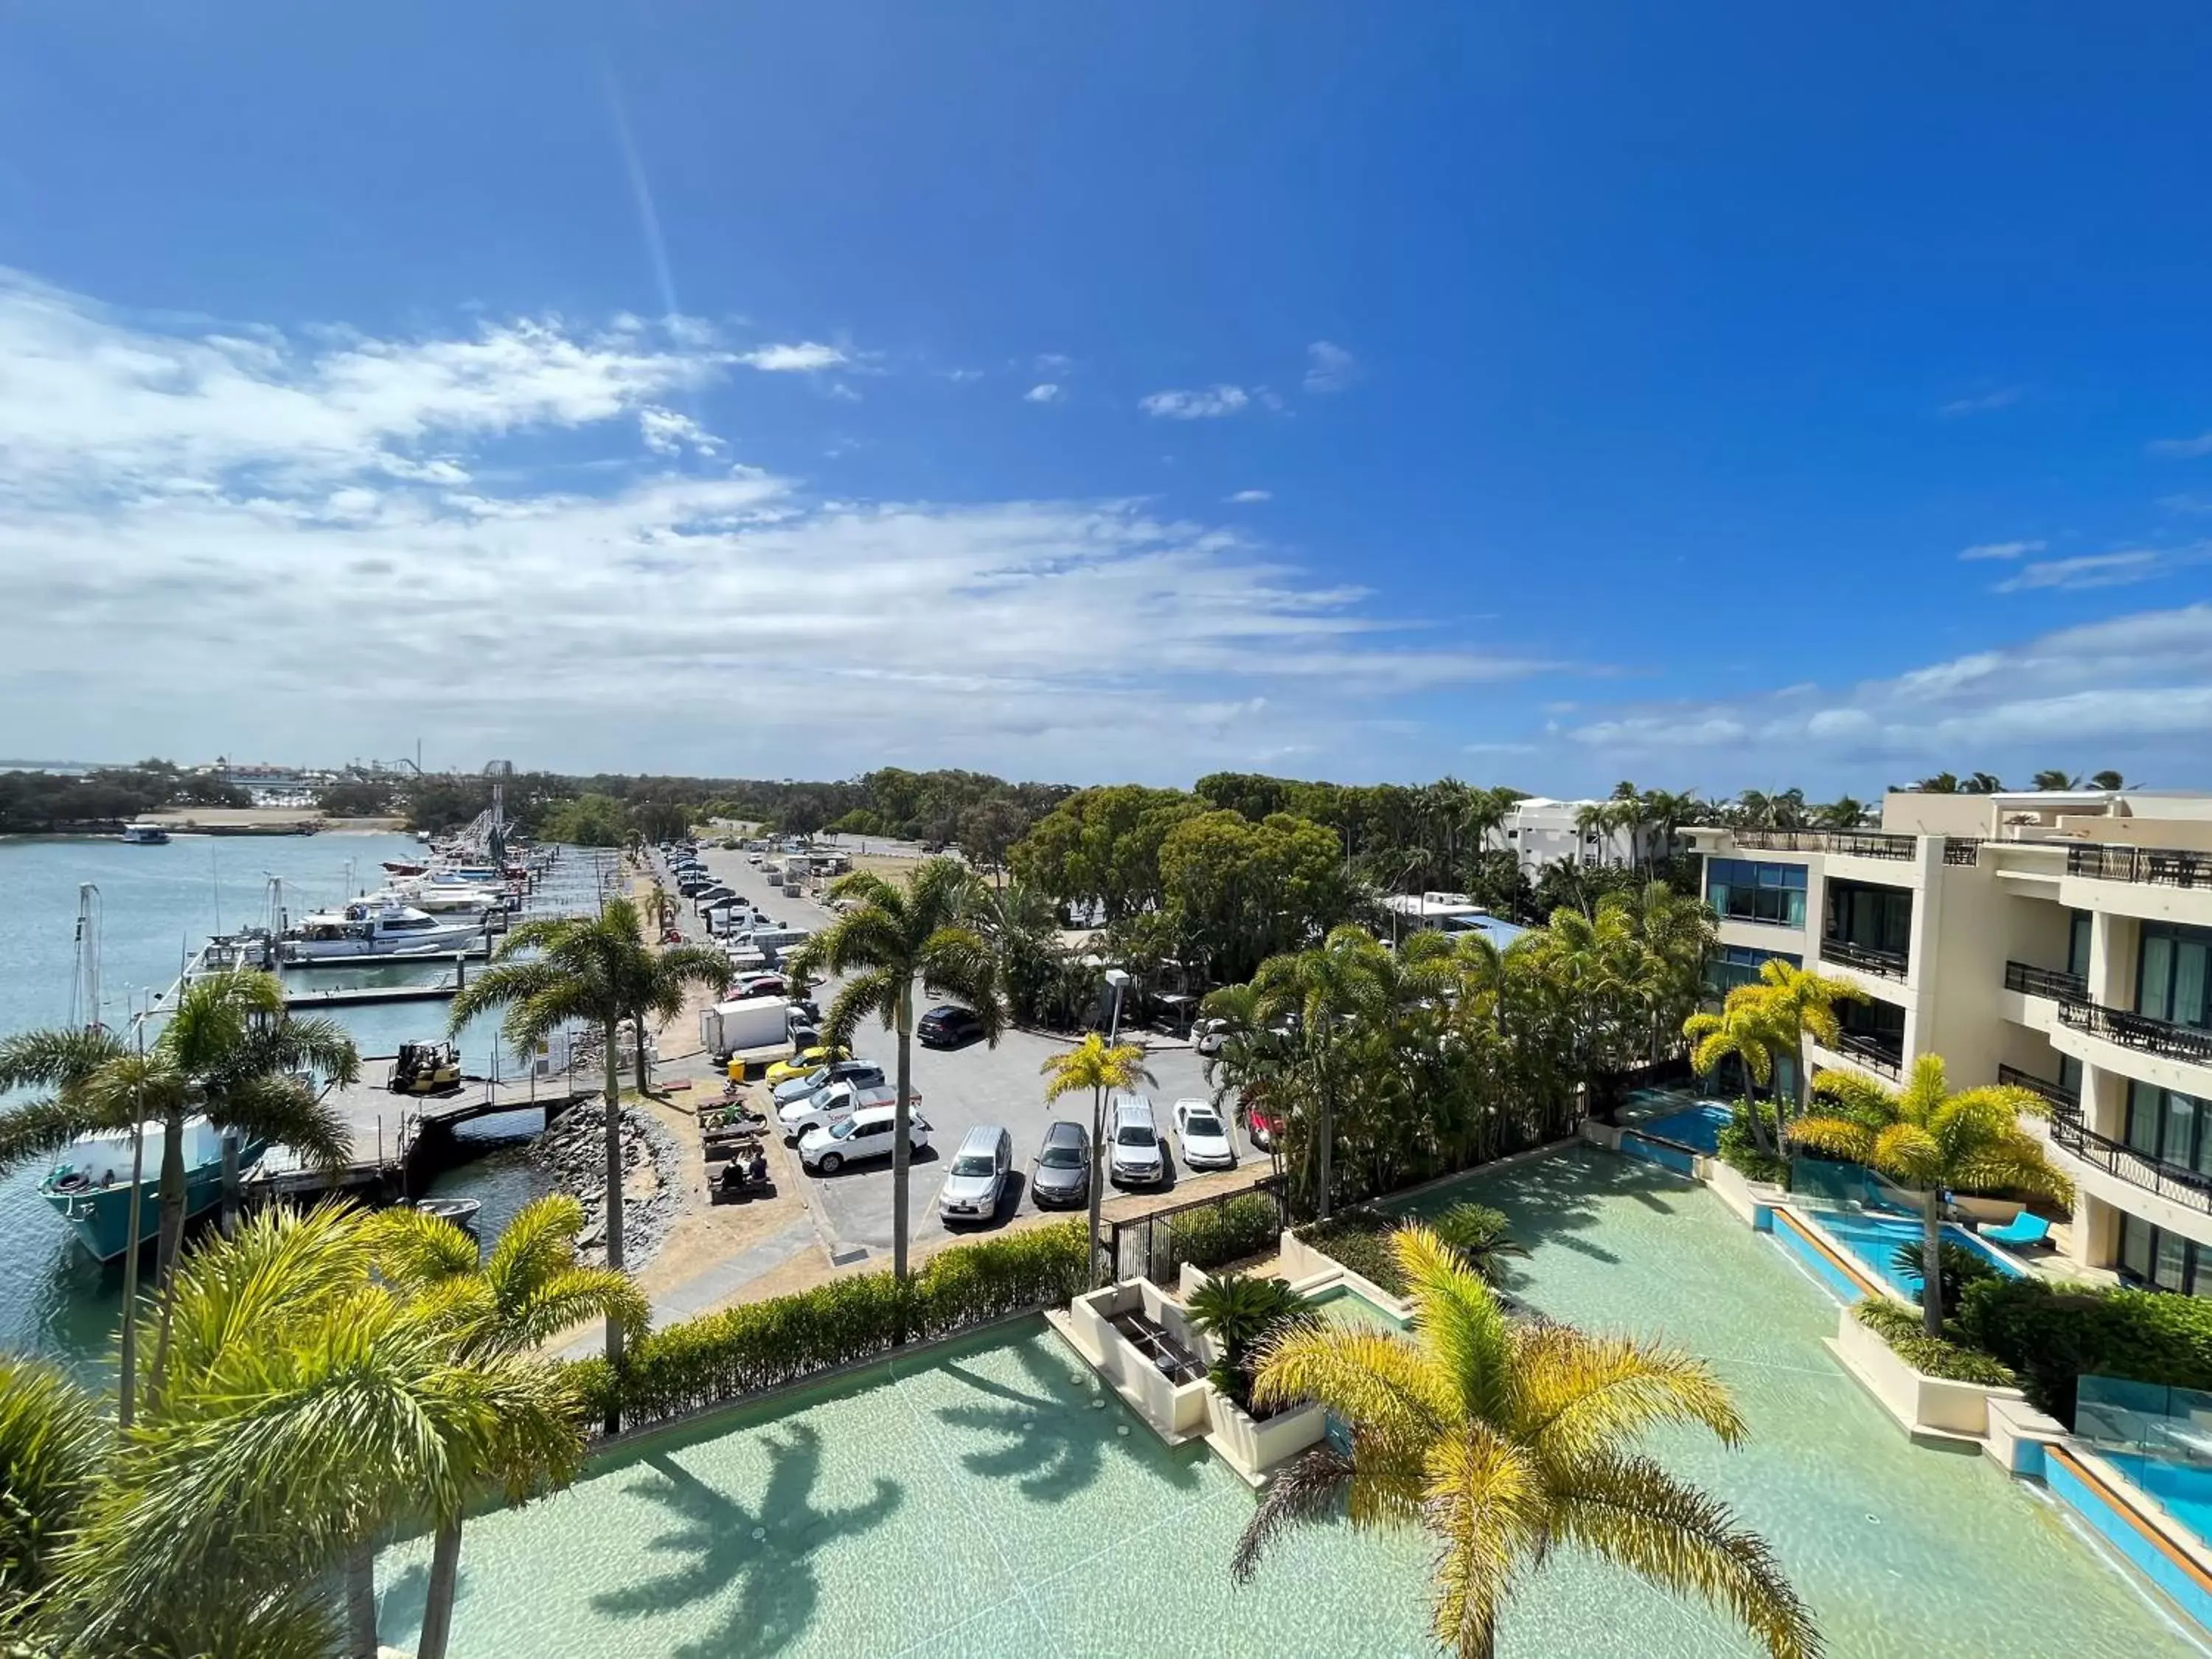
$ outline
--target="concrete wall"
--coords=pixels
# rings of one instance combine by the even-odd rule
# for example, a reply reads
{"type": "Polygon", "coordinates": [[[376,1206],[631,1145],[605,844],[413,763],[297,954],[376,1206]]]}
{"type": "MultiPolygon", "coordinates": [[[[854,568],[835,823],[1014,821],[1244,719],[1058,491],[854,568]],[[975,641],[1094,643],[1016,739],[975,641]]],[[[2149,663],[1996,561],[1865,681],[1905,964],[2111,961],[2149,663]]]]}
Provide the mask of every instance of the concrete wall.
{"type": "Polygon", "coordinates": [[[1893,791],[1885,793],[1881,811],[1881,829],[1887,833],[1988,837],[1994,832],[1994,797],[1978,795],[1939,794],[1893,791]]]}

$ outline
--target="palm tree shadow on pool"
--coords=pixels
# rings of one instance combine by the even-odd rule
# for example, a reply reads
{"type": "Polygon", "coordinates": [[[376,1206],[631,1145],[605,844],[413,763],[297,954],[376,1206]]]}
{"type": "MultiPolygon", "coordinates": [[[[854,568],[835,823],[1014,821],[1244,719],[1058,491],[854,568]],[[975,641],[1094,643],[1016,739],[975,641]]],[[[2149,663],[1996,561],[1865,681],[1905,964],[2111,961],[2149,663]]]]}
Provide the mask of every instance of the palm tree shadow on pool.
{"type": "MultiPolygon", "coordinates": [[[[945,1424],[993,1438],[993,1445],[960,1453],[962,1464],[975,1475],[994,1480],[1018,1479],[1019,1489],[1028,1498],[1058,1503],[1088,1486],[1098,1478],[1109,1444],[1108,1420],[1118,1421],[1113,1410],[1094,1412],[1089,1395],[1073,1392],[1064,1372],[1053,1370],[1025,1346],[1013,1351],[1035,1388],[1034,1393],[985,1377],[954,1362],[944,1369],[978,1394],[997,1401],[938,1407],[934,1414],[945,1424]]],[[[1200,1477],[1188,1461],[1164,1457],[1154,1462],[1172,1484],[1181,1488],[1197,1485],[1200,1477]]]]}
{"type": "Polygon", "coordinates": [[[684,1524],[653,1540],[649,1548],[692,1557],[687,1565],[649,1580],[593,1596],[594,1609],[619,1617],[641,1617],[726,1592],[733,1581],[743,1579],[742,1592],[715,1632],[671,1650],[672,1659],[725,1659],[780,1653],[807,1632],[821,1595],[811,1553],[825,1543],[874,1528],[890,1516],[904,1498],[898,1484],[878,1476],[871,1499],[840,1510],[817,1511],[809,1499],[820,1473],[821,1445],[818,1431],[801,1422],[763,1436],[771,1468],[766,1490],[753,1510],[702,1481],[660,1453],[644,1459],[653,1473],[626,1490],[665,1505],[684,1524]]]}
{"type": "MultiPolygon", "coordinates": [[[[1472,1199],[1506,1212],[1512,1239],[1529,1249],[1549,1244],[1611,1265],[1620,1259],[1612,1251],[1580,1235],[1600,1224],[1607,1201],[1625,1199],[1656,1212],[1672,1212],[1690,1188],[1682,1179],[1635,1158],[1593,1151],[1540,1158],[1483,1176],[1469,1187],[1449,1189],[1448,1201],[1472,1199]]],[[[1500,1282],[1508,1290],[1527,1285],[1528,1274],[1509,1265],[1500,1282]]],[[[1441,1195],[1431,1209],[1448,1200],[1441,1195]]]]}

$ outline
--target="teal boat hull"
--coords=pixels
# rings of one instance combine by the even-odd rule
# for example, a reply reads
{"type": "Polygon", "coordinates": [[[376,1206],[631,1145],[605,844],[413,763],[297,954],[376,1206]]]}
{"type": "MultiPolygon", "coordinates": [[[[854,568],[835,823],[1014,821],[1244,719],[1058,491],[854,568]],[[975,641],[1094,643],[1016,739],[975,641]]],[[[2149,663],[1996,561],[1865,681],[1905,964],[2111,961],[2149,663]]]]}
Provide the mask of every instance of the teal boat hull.
{"type": "MultiPolygon", "coordinates": [[[[119,1259],[128,1249],[131,1191],[128,1182],[84,1191],[58,1190],[50,1181],[40,1188],[47,1201],[64,1217],[76,1239],[103,1263],[119,1259]]],[[[219,1164],[188,1170],[186,1186],[186,1222],[216,1209],[222,1197],[222,1172],[219,1164]]],[[[143,1182],[139,1237],[142,1244],[156,1237],[160,1219],[159,1180],[156,1176],[143,1182]]]]}

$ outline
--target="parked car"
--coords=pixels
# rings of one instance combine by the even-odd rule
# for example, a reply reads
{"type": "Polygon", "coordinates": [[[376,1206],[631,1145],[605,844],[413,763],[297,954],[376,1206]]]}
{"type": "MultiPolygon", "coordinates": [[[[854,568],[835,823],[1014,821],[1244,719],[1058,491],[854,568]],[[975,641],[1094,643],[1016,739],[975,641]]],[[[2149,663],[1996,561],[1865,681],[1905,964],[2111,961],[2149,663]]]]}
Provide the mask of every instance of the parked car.
{"type": "Polygon", "coordinates": [[[1237,1158],[1234,1140],[1215,1108],[1206,1099],[1184,1098],[1177,1100],[1171,1110],[1182,1163],[1192,1169],[1224,1169],[1235,1167],[1237,1158]]]}
{"type": "Polygon", "coordinates": [[[1109,1098],[1108,1116],[1110,1137],[1109,1177],[1119,1185],[1153,1185],[1164,1180],[1168,1172],[1167,1156],[1150,1098],[1141,1093],[1116,1091],[1109,1098]]]}
{"type": "Polygon", "coordinates": [[[1224,1018],[1209,1018],[1198,1022],[1194,1030],[1194,1048],[1200,1057],[1210,1057],[1219,1054],[1231,1033],[1231,1023],[1224,1018]]]}
{"type": "Polygon", "coordinates": [[[996,1218],[1011,1170],[1012,1144],[1010,1131],[1000,1126],[976,1125],[968,1129],[956,1154],[940,1193],[938,1207],[940,1218],[946,1221],[983,1221],[996,1218]]]}
{"type": "Polygon", "coordinates": [[[984,1036],[982,1019],[972,1010],[957,1004],[940,1004],[925,1013],[916,1026],[916,1037],[926,1046],[945,1048],[958,1047],[984,1036]]]}
{"type": "Polygon", "coordinates": [[[779,1126],[788,1139],[799,1138],[815,1127],[836,1123],[870,1106],[890,1106],[896,1099],[895,1090],[888,1085],[841,1081],[830,1083],[810,1096],[781,1104],[776,1113],[779,1126]]]}
{"type": "Polygon", "coordinates": [[[1088,1201],[1091,1169],[1090,1133],[1083,1123],[1068,1120],[1056,1120],[1048,1124],[1032,1165],[1030,1180],[1030,1195],[1040,1208],[1054,1206],[1081,1206],[1088,1201]]]}
{"type": "Polygon", "coordinates": [[[799,1050],[788,1059],[774,1062],[765,1070],[764,1079],[771,1087],[796,1079],[834,1062],[851,1058],[849,1049],[841,1047],[816,1046],[799,1050]]]}
{"type": "MultiPolygon", "coordinates": [[[[825,1176],[834,1174],[846,1164],[893,1155],[896,1120],[894,1104],[887,1103],[859,1110],[837,1123],[809,1130],[799,1140],[798,1149],[804,1167],[825,1176]]],[[[908,1143],[910,1152],[923,1150],[928,1146],[929,1125],[921,1115],[910,1115],[908,1143]]]]}
{"type": "Polygon", "coordinates": [[[761,971],[740,972],[732,979],[731,994],[735,997],[782,996],[787,988],[783,977],[776,974],[761,971]]]}
{"type": "Polygon", "coordinates": [[[878,1085],[885,1080],[883,1067],[877,1063],[854,1059],[846,1059],[817,1067],[812,1071],[777,1085],[772,1090],[772,1103],[779,1107],[795,1100],[804,1099],[834,1083],[849,1082],[863,1086],[878,1085]]]}

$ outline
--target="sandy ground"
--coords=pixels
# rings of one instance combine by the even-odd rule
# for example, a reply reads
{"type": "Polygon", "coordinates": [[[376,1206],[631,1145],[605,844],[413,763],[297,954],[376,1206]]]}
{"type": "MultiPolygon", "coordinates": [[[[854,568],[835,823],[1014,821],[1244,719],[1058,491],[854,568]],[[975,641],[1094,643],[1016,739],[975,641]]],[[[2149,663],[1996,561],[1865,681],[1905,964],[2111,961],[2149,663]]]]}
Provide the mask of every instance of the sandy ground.
{"type": "Polygon", "coordinates": [[[306,823],[316,825],[319,832],[388,832],[404,830],[405,820],[403,817],[326,817],[312,806],[235,809],[179,808],[146,814],[141,821],[159,825],[173,832],[188,832],[193,829],[287,831],[306,823]]]}

